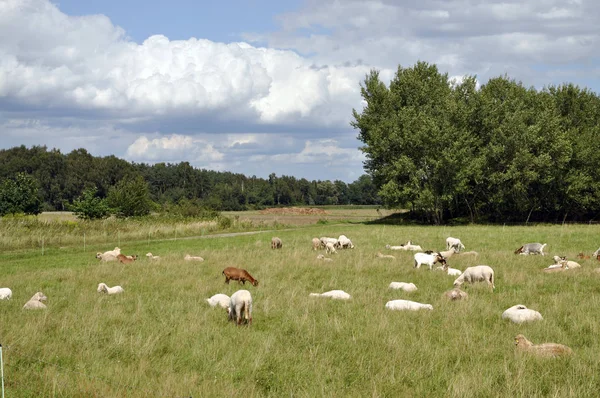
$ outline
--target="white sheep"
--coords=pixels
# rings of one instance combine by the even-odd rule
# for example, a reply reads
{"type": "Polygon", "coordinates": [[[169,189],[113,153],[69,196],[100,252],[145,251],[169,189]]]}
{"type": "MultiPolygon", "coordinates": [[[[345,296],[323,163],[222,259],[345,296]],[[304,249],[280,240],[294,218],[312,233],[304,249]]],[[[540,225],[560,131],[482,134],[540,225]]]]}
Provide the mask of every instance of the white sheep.
{"type": "Polygon", "coordinates": [[[386,249],[392,250],[413,251],[423,251],[422,247],[419,245],[414,245],[410,240],[405,244],[403,244],[399,246],[394,246],[386,245],[386,249]]]}
{"type": "Polygon", "coordinates": [[[203,262],[204,260],[205,259],[199,256],[192,256],[188,254],[186,254],[184,258],[184,260],[189,261],[196,261],[203,262]]]}
{"type": "Polygon", "coordinates": [[[380,252],[379,251],[376,255],[377,258],[386,258],[395,259],[395,256],[391,255],[385,255],[380,252]]]}
{"type": "Polygon", "coordinates": [[[446,246],[447,250],[454,248],[456,249],[456,252],[460,252],[461,249],[465,249],[465,247],[462,243],[459,238],[448,237],[446,240],[446,246]]]}
{"type": "Polygon", "coordinates": [[[458,276],[462,274],[462,272],[461,270],[449,267],[436,267],[436,270],[440,270],[444,271],[447,275],[454,276],[458,276]]]}
{"type": "Polygon", "coordinates": [[[108,253],[102,253],[98,252],[96,255],[96,258],[103,262],[117,261],[117,255],[114,255],[112,252],[108,253]]]}
{"type": "Polygon", "coordinates": [[[206,300],[209,304],[210,306],[214,307],[218,305],[223,308],[227,309],[229,307],[230,303],[230,298],[228,295],[224,294],[216,294],[206,300]]]}
{"type": "Polygon", "coordinates": [[[600,248],[599,248],[593,253],[593,257],[597,257],[600,253],[600,248]]]}
{"type": "Polygon", "coordinates": [[[415,253],[414,258],[414,267],[419,268],[423,264],[428,264],[430,271],[435,263],[440,262],[443,266],[445,263],[445,259],[438,253],[433,253],[429,254],[425,253],[415,253]]]}
{"type": "Polygon", "coordinates": [[[326,257],[322,254],[319,254],[316,258],[318,259],[316,260],[321,260],[327,262],[333,262],[333,259],[331,258],[326,257]]]}
{"type": "Polygon", "coordinates": [[[244,319],[250,326],[252,323],[252,307],[253,303],[251,293],[247,290],[237,290],[231,297],[229,302],[228,313],[228,320],[235,320],[237,325],[240,325],[244,319]]]}
{"type": "Polygon", "coordinates": [[[337,241],[336,246],[337,248],[341,248],[345,249],[347,248],[354,249],[354,246],[350,239],[348,238],[344,235],[340,235],[337,241]]]}
{"type": "Polygon", "coordinates": [[[443,294],[443,297],[449,300],[453,301],[457,301],[465,299],[465,300],[468,299],[468,294],[460,289],[458,288],[454,288],[454,289],[447,291],[443,294]]]}
{"type": "Polygon", "coordinates": [[[149,253],[146,254],[146,257],[151,260],[159,260],[160,258],[160,256],[156,256],[149,252],[149,253]]]}
{"type": "Polygon", "coordinates": [[[325,246],[326,248],[326,253],[329,254],[336,254],[337,252],[335,246],[335,244],[331,242],[327,242],[325,246]]]}
{"type": "Polygon", "coordinates": [[[321,237],[320,240],[321,241],[323,246],[326,247],[327,243],[329,242],[333,244],[333,245],[337,245],[337,239],[335,238],[325,237],[321,237]]]}
{"type": "Polygon", "coordinates": [[[555,260],[555,264],[550,265],[545,269],[562,268],[571,269],[576,268],[580,268],[581,266],[580,264],[574,261],[567,260],[565,256],[561,257],[555,255],[553,258],[554,262],[555,260]]]}
{"type": "Polygon", "coordinates": [[[341,290],[333,290],[328,292],[320,293],[310,293],[309,296],[316,297],[326,297],[334,299],[348,300],[352,297],[347,293],[341,290]]]}
{"type": "Polygon", "coordinates": [[[12,296],[12,290],[9,288],[0,288],[0,300],[9,300],[12,296]]]}
{"type": "Polygon", "coordinates": [[[544,244],[538,243],[528,243],[524,245],[515,250],[515,254],[527,255],[532,254],[540,254],[543,256],[545,255],[543,251],[543,250],[547,245],[545,242],[544,244]]]}
{"type": "Polygon", "coordinates": [[[324,245],[321,241],[320,239],[315,237],[315,238],[312,239],[312,249],[315,250],[321,249],[324,245]]]}
{"type": "Polygon", "coordinates": [[[385,304],[385,308],[392,310],[408,310],[415,311],[423,309],[433,310],[433,306],[430,304],[424,304],[412,301],[406,300],[393,300],[389,301],[385,304]]]}
{"type": "Polygon", "coordinates": [[[399,282],[391,282],[389,286],[390,289],[402,290],[406,292],[413,292],[417,290],[417,286],[413,283],[399,282]]]}
{"type": "Polygon", "coordinates": [[[542,315],[537,311],[530,309],[523,305],[519,304],[509,308],[502,313],[502,319],[507,319],[515,323],[521,324],[521,323],[539,320],[543,320],[542,315]]]}
{"type": "Polygon", "coordinates": [[[448,250],[444,251],[440,251],[439,254],[447,260],[449,258],[456,253],[457,253],[457,250],[453,247],[452,247],[448,250]]]}
{"type": "Polygon", "coordinates": [[[104,283],[100,283],[97,288],[97,292],[100,293],[104,292],[110,295],[123,293],[124,289],[120,286],[109,287],[104,283]]]}
{"type": "Polygon", "coordinates": [[[495,289],[494,282],[494,272],[492,268],[486,265],[477,265],[479,266],[468,267],[454,282],[454,287],[459,288],[464,282],[473,283],[483,281],[488,283],[488,285],[495,289]]]}
{"type": "Polygon", "coordinates": [[[24,306],[23,308],[26,309],[47,309],[46,305],[42,303],[42,301],[46,301],[47,297],[41,292],[36,292],[32,297],[24,306]]]}

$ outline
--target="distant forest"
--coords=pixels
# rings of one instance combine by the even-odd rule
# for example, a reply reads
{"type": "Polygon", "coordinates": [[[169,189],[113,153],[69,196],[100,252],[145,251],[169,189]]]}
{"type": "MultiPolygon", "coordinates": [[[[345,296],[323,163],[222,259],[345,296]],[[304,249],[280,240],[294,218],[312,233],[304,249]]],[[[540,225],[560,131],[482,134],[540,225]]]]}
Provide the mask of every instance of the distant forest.
{"type": "Polygon", "coordinates": [[[332,181],[298,179],[292,176],[278,176],[273,172],[268,179],[228,172],[222,172],[194,168],[187,162],[172,164],[159,163],[151,165],[142,163],[131,163],[113,156],[99,157],[92,156],[84,149],[78,149],[66,154],[57,149],[48,150],[47,146],[34,146],[30,148],[20,146],[0,151],[0,182],[8,178],[13,178],[19,173],[26,173],[34,178],[39,185],[38,190],[45,211],[66,210],[86,189],[97,187],[97,197],[106,198],[110,188],[115,186],[125,177],[142,177],[147,182],[151,200],[158,204],[177,203],[183,199],[199,201],[202,205],[214,210],[237,210],[258,209],[271,206],[308,205],[372,205],[381,203],[370,175],[363,175],[350,185],[340,180],[332,181]]]}

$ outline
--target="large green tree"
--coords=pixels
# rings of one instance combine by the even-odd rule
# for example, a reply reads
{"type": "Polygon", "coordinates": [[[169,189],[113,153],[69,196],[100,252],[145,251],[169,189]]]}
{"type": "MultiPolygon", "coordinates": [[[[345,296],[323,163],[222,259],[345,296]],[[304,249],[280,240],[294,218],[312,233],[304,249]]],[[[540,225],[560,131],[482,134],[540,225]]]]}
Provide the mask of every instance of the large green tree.
{"type": "Polygon", "coordinates": [[[39,214],[41,211],[41,201],[38,192],[39,189],[37,180],[31,176],[25,173],[17,173],[14,178],[6,178],[0,184],[0,215],[24,213],[25,214],[39,214]]]}

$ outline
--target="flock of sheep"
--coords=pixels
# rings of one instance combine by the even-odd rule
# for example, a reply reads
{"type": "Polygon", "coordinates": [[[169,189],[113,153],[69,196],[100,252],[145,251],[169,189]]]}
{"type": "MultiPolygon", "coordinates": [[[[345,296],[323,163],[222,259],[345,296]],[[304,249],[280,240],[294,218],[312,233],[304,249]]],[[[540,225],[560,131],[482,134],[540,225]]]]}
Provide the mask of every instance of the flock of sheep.
{"type": "MultiPolygon", "coordinates": [[[[494,291],[494,270],[486,265],[479,265],[466,268],[464,272],[448,267],[447,259],[458,253],[477,256],[478,252],[464,252],[465,246],[458,238],[447,237],[445,251],[424,251],[422,247],[411,242],[397,246],[385,245],[387,250],[414,251],[414,269],[426,265],[431,271],[436,263],[442,264],[437,268],[450,275],[456,276],[453,289],[443,293],[443,297],[452,301],[467,299],[469,294],[460,289],[464,283],[484,282],[494,291]]],[[[226,311],[230,320],[234,320],[238,326],[243,323],[252,324],[252,294],[247,290],[238,290],[230,297],[222,293],[216,294],[206,300],[210,305],[223,307],[226,311]]],[[[572,350],[566,346],[553,343],[534,345],[522,335],[517,335],[514,340],[517,348],[540,356],[553,357],[572,354],[572,350]]],[[[341,249],[354,249],[354,245],[350,239],[343,234],[336,238],[324,237],[312,239],[312,250],[325,249],[326,254],[336,254],[341,249]]],[[[521,304],[517,304],[505,310],[501,317],[518,324],[544,319],[540,313],[521,304]]],[[[243,284],[247,282],[254,286],[258,286],[258,281],[246,270],[227,266],[222,272],[227,283],[233,280],[243,284]]],[[[386,302],[385,308],[392,310],[406,310],[415,311],[423,309],[434,310],[432,305],[401,299],[386,302]]],[[[117,247],[113,250],[102,253],[97,253],[96,258],[103,262],[116,261],[127,264],[137,260],[137,255],[127,256],[121,253],[121,249],[117,247]]],[[[555,263],[545,268],[543,272],[558,272],[581,267],[577,262],[568,260],[564,257],[554,256],[555,263]]],[[[536,243],[528,243],[515,250],[515,254],[527,255],[534,254],[544,255],[546,244],[536,243]]],[[[22,308],[27,309],[45,309],[47,297],[41,292],[37,292],[22,308]]],[[[309,293],[310,297],[325,297],[335,299],[347,300],[351,298],[350,294],[342,290],[332,290],[324,293],[309,293]]],[[[391,282],[388,288],[410,292],[417,291],[415,283],[400,282],[391,282]]],[[[120,286],[109,287],[104,283],[98,283],[97,292],[111,295],[123,293],[124,289],[120,286]]],[[[0,288],[0,301],[12,298],[11,288],[0,288]]],[[[281,238],[273,237],[271,241],[271,249],[281,249],[283,245],[281,238]]],[[[205,261],[202,257],[188,255],[183,258],[187,261],[205,261]]],[[[317,259],[323,261],[335,261],[331,258],[319,253],[317,259]]],[[[147,252],[146,257],[150,260],[160,260],[159,256],[147,252]]],[[[378,251],[376,258],[396,258],[392,255],[385,255],[378,251]]],[[[600,247],[592,256],[600,260],[600,247]]],[[[590,258],[580,253],[579,258],[590,258]]]]}

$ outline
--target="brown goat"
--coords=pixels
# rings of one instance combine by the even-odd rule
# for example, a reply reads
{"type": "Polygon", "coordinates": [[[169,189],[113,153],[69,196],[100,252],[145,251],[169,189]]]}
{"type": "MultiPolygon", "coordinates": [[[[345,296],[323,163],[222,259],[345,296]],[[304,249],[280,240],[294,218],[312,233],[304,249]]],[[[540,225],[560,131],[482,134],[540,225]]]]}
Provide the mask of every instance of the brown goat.
{"type": "Polygon", "coordinates": [[[221,272],[225,277],[225,283],[229,284],[229,280],[236,280],[240,283],[245,284],[246,281],[250,282],[254,286],[258,286],[258,280],[254,279],[246,270],[233,267],[227,267],[221,272]]]}
{"type": "Polygon", "coordinates": [[[117,256],[117,260],[121,263],[126,264],[134,262],[137,258],[137,255],[127,256],[126,256],[122,254],[118,254],[117,256]]]}

